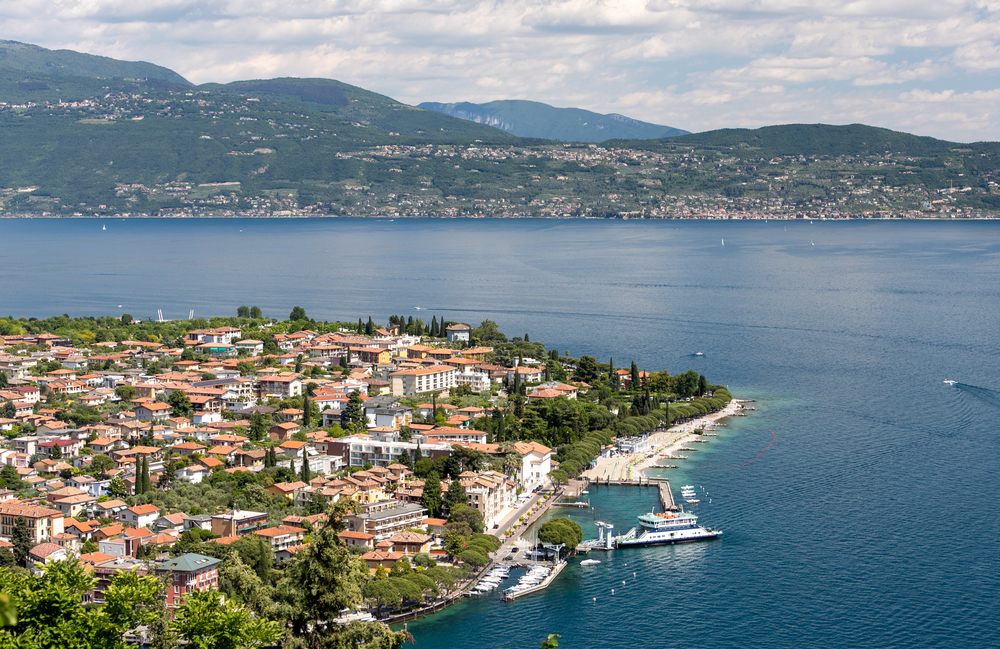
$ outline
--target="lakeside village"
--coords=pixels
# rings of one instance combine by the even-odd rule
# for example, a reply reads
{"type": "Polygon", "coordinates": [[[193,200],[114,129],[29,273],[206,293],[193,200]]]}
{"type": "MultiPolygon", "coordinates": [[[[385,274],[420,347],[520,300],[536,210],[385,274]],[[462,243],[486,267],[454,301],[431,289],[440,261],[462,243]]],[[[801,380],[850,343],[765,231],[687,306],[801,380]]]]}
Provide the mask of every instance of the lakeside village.
{"type": "Polygon", "coordinates": [[[117,318],[0,319],[0,481],[0,636],[12,647],[122,646],[126,642],[158,647],[352,646],[399,647],[408,635],[382,623],[426,614],[507,575],[504,565],[531,556],[555,558],[554,567],[531,573],[523,590],[546,584],[583,541],[580,526],[557,517],[523,534],[587,470],[593,479],[620,477],[674,439],[664,439],[696,418],[727,413],[735,406],[726,390],[693,372],[644,371],[562,354],[524,336],[509,339],[489,320],[474,328],[463,323],[392,317],[387,325],[314,322],[298,306],[285,322],[262,317],[258,308],[240,307],[237,318],[159,322],[117,318]]]}

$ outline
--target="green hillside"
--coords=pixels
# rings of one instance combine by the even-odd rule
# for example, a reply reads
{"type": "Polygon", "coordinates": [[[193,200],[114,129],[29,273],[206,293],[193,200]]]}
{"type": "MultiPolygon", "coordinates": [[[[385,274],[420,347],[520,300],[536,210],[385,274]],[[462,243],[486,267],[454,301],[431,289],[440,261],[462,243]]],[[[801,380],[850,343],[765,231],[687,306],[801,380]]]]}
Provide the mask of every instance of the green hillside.
{"type": "Polygon", "coordinates": [[[34,73],[68,75],[84,77],[105,78],[157,79],[177,84],[190,85],[188,81],[172,70],[148,62],[129,62],[67,50],[50,50],[34,45],[10,41],[0,41],[0,69],[20,70],[34,73]]]}
{"type": "MultiPolygon", "coordinates": [[[[0,215],[241,216],[447,216],[667,218],[848,217],[863,215],[948,218],[1000,214],[1000,144],[958,144],[865,126],[789,125],[750,130],[730,129],[658,139],[622,139],[593,143],[524,138],[491,126],[404,104],[390,98],[333,80],[287,78],[192,86],[177,75],[136,77],[134,65],[80,55],[81,75],[46,72],[0,64],[0,215]],[[132,76],[101,77],[113,71],[132,76]]],[[[49,51],[24,45],[13,58],[28,68],[49,51]]],[[[537,116],[533,102],[509,102],[537,116]]],[[[544,107],[564,116],[587,112],[544,107]]],[[[570,136],[550,129],[545,138],[570,136]]]]}
{"type": "Polygon", "coordinates": [[[557,108],[540,102],[517,100],[500,100],[481,104],[465,102],[448,104],[432,102],[421,103],[419,107],[499,128],[519,136],[571,142],[601,142],[614,139],[655,139],[686,134],[684,130],[644,122],[616,114],[604,115],[577,108],[557,108]]]}
{"type": "Polygon", "coordinates": [[[848,155],[877,155],[889,153],[921,155],[936,154],[957,148],[986,148],[994,150],[995,143],[965,145],[859,124],[840,126],[820,124],[792,124],[763,127],[758,129],[723,129],[672,137],[657,143],[618,140],[607,144],[621,146],[641,146],[654,150],[668,149],[679,146],[710,147],[716,149],[730,149],[741,157],[765,157],[799,155],[843,156],[848,155]]]}

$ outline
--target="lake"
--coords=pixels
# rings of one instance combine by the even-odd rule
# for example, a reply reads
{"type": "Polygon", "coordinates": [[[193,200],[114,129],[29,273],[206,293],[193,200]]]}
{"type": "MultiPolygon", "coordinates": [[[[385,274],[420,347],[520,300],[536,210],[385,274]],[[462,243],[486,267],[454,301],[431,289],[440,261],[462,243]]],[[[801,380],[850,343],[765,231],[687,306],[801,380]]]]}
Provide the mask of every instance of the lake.
{"type": "MultiPolygon", "coordinates": [[[[419,648],[535,648],[548,633],[561,633],[561,647],[690,646],[998,646],[998,544],[1000,368],[1000,224],[993,222],[832,222],[278,219],[4,220],[0,220],[0,313],[22,316],[131,314],[140,317],[235,315],[237,305],[259,305],[266,315],[284,318],[296,304],[318,319],[385,321],[389,314],[466,321],[495,320],[509,336],[524,335],[575,356],[586,354],[627,367],[633,359],[642,370],[697,371],[759,407],[752,417],[738,418],[669,477],[704,488],[700,522],[726,531],[718,542],[618,551],[593,568],[571,566],[547,592],[506,604],[488,598],[464,602],[439,615],[409,625],[419,648]],[[741,467],[773,441],[754,464],[741,467]]],[[[655,490],[601,488],[591,495],[594,506],[622,532],[656,502],[655,490]]],[[[589,536],[596,535],[588,513],[573,512],[589,536]]]]}

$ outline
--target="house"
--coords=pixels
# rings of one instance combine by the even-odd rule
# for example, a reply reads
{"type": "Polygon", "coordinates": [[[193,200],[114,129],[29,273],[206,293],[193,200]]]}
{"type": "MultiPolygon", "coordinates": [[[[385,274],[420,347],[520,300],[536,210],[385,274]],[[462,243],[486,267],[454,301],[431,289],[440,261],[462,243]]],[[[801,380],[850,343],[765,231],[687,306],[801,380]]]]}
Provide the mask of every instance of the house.
{"type": "Polygon", "coordinates": [[[49,441],[41,442],[36,445],[36,453],[46,458],[51,458],[55,445],[60,448],[61,457],[66,458],[74,457],[78,454],[84,443],[84,441],[67,439],[55,439],[49,441]]]}
{"type": "Polygon", "coordinates": [[[272,441],[283,441],[288,439],[293,435],[297,433],[301,430],[301,426],[299,424],[291,422],[287,422],[285,423],[277,424],[269,429],[269,436],[272,441]]]}
{"type": "Polygon", "coordinates": [[[102,502],[95,503],[93,510],[96,518],[117,518],[118,514],[128,508],[127,503],[117,499],[112,499],[102,502]]]}
{"type": "Polygon", "coordinates": [[[402,531],[391,536],[388,540],[392,543],[393,551],[409,556],[424,553],[428,553],[430,549],[431,537],[427,535],[409,531],[402,531]]]}
{"type": "Polygon", "coordinates": [[[218,566],[222,560],[193,553],[189,553],[157,563],[156,572],[167,577],[166,598],[166,604],[168,608],[176,608],[182,603],[184,595],[195,590],[201,591],[210,589],[218,588],[218,566]]]}
{"type": "Polygon", "coordinates": [[[278,375],[261,377],[258,384],[259,393],[262,398],[276,397],[280,398],[284,398],[301,395],[302,387],[301,379],[296,375],[287,373],[278,375]]]}
{"type": "Polygon", "coordinates": [[[275,483],[265,489],[274,496],[284,496],[290,500],[294,500],[294,494],[295,490],[306,486],[305,482],[298,481],[294,482],[285,482],[275,483]]]}
{"type": "Polygon", "coordinates": [[[183,531],[185,527],[184,523],[188,516],[182,512],[159,517],[152,523],[152,529],[157,532],[163,532],[167,530],[174,530],[183,531]]]}
{"type": "Polygon", "coordinates": [[[171,405],[159,402],[153,401],[140,404],[135,410],[136,416],[140,421],[163,421],[169,418],[171,411],[171,405]]]}
{"type": "Polygon", "coordinates": [[[345,518],[350,531],[358,531],[373,535],[378,539],[389,538],[394,534],[409,528],[417,528],[425,516],[427,510],[419,504],[413,503],[401,503],[392,500],[360,505],[357,513],[348,514],[345,518]]]}
{"type": "Polygon", "coordinates": [[[0,502],[0,538],[7,540],[11,539],[14,527],[19,519],[26,519],[33,543],[37,544],[64,532],[64,516],[60,511],[46,507],[13,500],[11,501],[0,502]]]}
{"type": "Polygon", "coordinates": [[[449,343],[464,342],[470,342],[471,328],[469,325],[459,323],[447,326],[446,329],[446,336],[449,343]]]}
{"type": "Polygon", "coordinates": [[[204,478],[210,472],[208,468],[201,464],[192,464],[190,465],[176,470],[175,473],[176,478],[186,480],[192,484],[199,484],[204,478]]]}
{"type": "Polygon", "coordinates": [[[183,525],[184,531],[195,529],[211,531],[212,523],[212,515],[201,514],[199,515],[189,516],[183,520],[183,525]]]}
{"type": "Polygon", "coordinates": [[[252,339],[244,339],[234,343],[238,353],[241,350],[245,351],[249,356],[254,356],[261,355],[263,352],[264,345],[263,341],[252,339]]]}
{"type": "Polygon", "coordinates": [[[203,445],[193,442],[180,442],[182,443],[175,444],[171,447],[176,454],[188,456],[197,453],[203,453],[207,447],[203,445]]]}
{"type": "Polygon", "coordinates": [[[514,448],[522,457],[522,466],[518,476],[519,481],[525,489],[531,490],[545,483],[548,479],[548,475],[551,469],[551,459],[552,453],[550,448],[536,442],[515,442],[514,448]]]}
{"type": "Polygon", "coordinates": [[[222,537],[235,537],[248,535],[267,526],[268,514],[264,512],[259,512],[235,510],[223,514],[212,516],[211,523],[211,531],[222,537]]]}
{"type": "Polygon", "coordinates": [[[118,520],[124,523],[128,523],[138,527],[145,527],[151,525],[159,517],[161,509],[151,504],[133,506],[118,513],[118,520]]]}
{"type": "Polygon", "coordinates": [[[380,567],[390,571],[394,564],[404,558],[403,554],[390,551],[377,550],[373,550],[362,555],[361,558],[366,564],[371,574],[375,574],[380,567]]]}
{"type": "Polygon", "coordinates": [[[56,561],[63,561],[69,558],[71,552],[62,546],[55,543],[47,542],[36,545],[29,550],[28,554],[26,567],[32,568],[35,563],[47,564],[56,561]]]}
{"type": "Polygon", "coordinates": [[[350,531],[345,530],[338,533],[339,538],[348,546],[363,547],[370,549],[374,549],[374,535],[362,532],[350,531]]]}
{"type": "Polygon", "coordinates": [[[436,365],[429,367],[403,370],[391,373],[389,377],[391,384],[391,394],[398,397],[414,395],[425,392],[446,390],[455,387],[458,369],[449,365],[436,365]]]}
{"type": "Polygon", "coordinates": [[[283,525],[255,530],[253,534],[268,541],[275,553],[288,548],[299,545],[303,542],[304,536],[307,531],[303,528],[294,527],[283,525]]]}

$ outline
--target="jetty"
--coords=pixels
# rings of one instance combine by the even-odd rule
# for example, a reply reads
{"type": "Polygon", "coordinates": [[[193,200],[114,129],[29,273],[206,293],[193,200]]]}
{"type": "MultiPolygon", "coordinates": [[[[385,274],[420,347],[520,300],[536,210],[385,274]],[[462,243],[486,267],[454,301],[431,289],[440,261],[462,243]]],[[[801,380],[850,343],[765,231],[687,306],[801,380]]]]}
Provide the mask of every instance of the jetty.
{"type": "Polygon", "coordinates": [[[503,601],[512,601],[520,597],[541,591],[548,587],[566,566],[567,562],[563,561],[555,565],[549,575],[541,582],[535,586],[526,589],[515,593],[508,592],[503,595],[503,601]]]}
{"type": "Polygon", "coordinates": [[[661,507],[664,511],[676,511],[680,508],[676,506],[669,483],[669,482],[659,484],[659,496],[661,507]]]}
{"type": "Polygon", "coordinates": [[[603,485],[610,486],[651,486],[665,482],[669,482],[667,478],[642,476],[636,479],[631,479],[619,480],[608,478],[594,478],[591,482],[591,484],[599,486],[603,485]]]}

